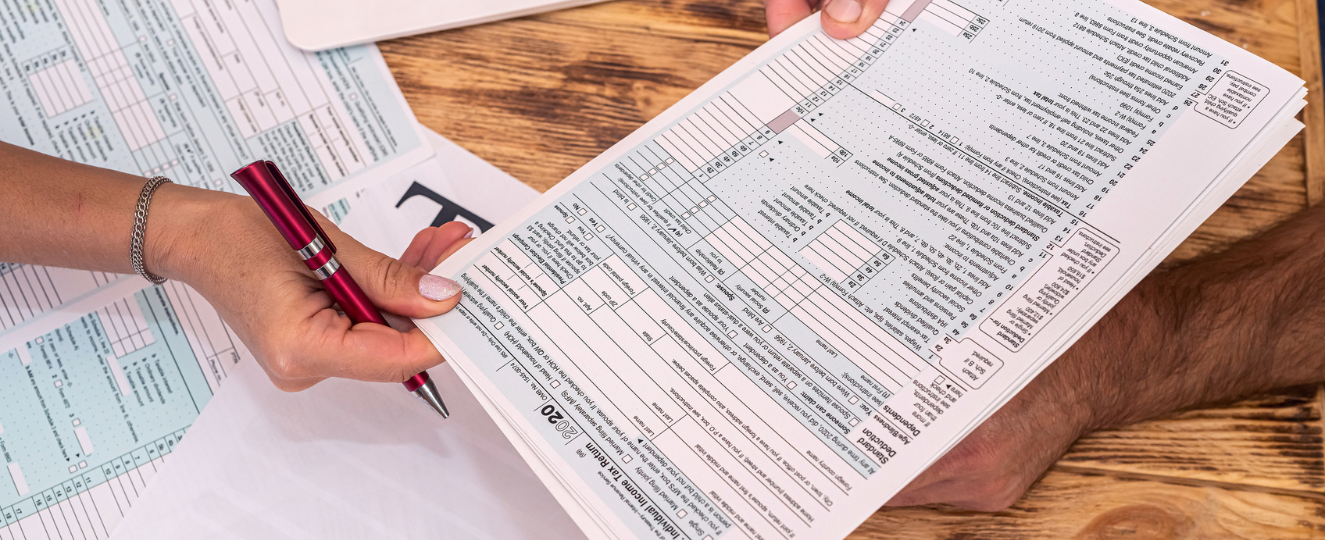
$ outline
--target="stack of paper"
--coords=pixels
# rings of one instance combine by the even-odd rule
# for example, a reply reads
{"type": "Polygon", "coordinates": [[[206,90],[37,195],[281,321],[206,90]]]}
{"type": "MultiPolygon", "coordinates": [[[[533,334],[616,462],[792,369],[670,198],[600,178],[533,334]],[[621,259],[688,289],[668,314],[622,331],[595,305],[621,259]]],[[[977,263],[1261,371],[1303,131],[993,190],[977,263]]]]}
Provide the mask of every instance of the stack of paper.
{"type": "Polygon", "coordinates": [[[567,179],[519,215],[494,229],[438,270],[461,281],[467,296],[455,313],[419,322],[535,471],[590,538],[841,538],[1008,400],[1093,324],[1302,127],[1293,117],[1303,106],[1303,81],[1257,57],[1136,1],[1041,2],[893,0],[883,18],[859,39],[832,41],[812,19],[778,36],[567,179]]]}

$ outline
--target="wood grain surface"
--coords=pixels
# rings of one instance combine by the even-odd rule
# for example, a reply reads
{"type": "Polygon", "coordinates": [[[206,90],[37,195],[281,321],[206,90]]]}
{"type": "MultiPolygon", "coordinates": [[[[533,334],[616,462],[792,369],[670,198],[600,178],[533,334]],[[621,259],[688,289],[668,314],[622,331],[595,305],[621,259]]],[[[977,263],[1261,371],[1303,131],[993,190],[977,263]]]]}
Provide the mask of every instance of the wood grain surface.
{"type": "MultiPolygon", "coordinates": [[[[1322,72],[1320,31],[1318,21],[1318,5],[1316,1],[1296,0],[1300,55],[1298,75],[1306,81],[1308,90],[1308,105],[1304,111],[1302,119],[1306,126],[1305,132],[1308,140],[1321,141],[1325,136],[1325,97],[1322,95],[1322,72]]],[[[1318,204],[1325,196],[1325,150],[1325,144],[1316,144],[1306,147],[1306,183],[1309,205],[1318,204]]]]}
{"type": "MultiPolygon", "coordinates": [[[[381,49],[421,122],[543,192],[766,40],[762,3],[757,0],[620,0],[599,5],[381,43],[381,49]]],[[[942,506],[880,510],[851,536],[858,539],[1014,539],[1325,538],[1325,444],[1322,440],[1322,388],[1290,389],[1225,406],[1189,411],[1081,439],[1012,510],[993,514],[965,512],[942,506]]],[[[1308,80],[1311,104],[1303,117],[1314,125],[1296,138],[1169,258],[1170,262],[1192,258],[1258,232],[1325,196],[1325,127],[1322,122],[1319,40],[1314,0],[1150,0],[1152,5],[1263,57],[1308,80]]]]}

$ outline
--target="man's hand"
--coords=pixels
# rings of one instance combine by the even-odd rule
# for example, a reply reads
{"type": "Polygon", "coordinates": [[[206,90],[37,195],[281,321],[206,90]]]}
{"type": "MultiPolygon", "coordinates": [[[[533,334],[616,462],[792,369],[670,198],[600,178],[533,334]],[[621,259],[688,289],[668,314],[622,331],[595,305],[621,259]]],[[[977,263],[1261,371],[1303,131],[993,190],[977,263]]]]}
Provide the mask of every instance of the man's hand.
{"type": "Polygon", "coordinates": [[[887,503],[888,507],[945,503],[975,511],[999,511],[1011,506],[1067,449],[1072,443],[1094,425],[1093,410],[1088,398],[1094,392],[1086,369],[1089,365],[1087,358],[1068,354],[1050,366],[1007,404],[887,503]]]}
{"type": "Polygon", "coordinates": [[[822,26],[829,36],[839,39],[849,39],[859,36],[877,20],[888,4],[887,0],[765,0],[767,23],[770,37],[778,34],[810,15],[817,9],[822,8],[821,14],[822,26]]]}
{"type": "Polygon", "coordinates": [[[1122,426],[1184,408],[1235,399],[1266,390],[1325,381],[1325,356],[1319,349],[1325,338],[1325,235],[1325,204],[1302,212],[1265,233],[1198,260],[1152,273],[1061,357],[989,419],[888,503],[895,506],[944,503],[989,512],[1011,506],[1080,435],[1099,429],[1122,426]]]}
{"type": "MultiPolygon", "coordinates": [[[[1014,504],[1079,437],[1094,430],[1163,413],[1184,404],[1167,395],[1145,410],[1135,407],[1145,400],[1137,400],[1128,408],[1116,402],[1125,381],[1148,376],[1146,362],[1173,362],[1175,358],[1154,358],[1136,349],[1120,354],[1119,343],[1141,344],[1163,332],[1155,311],[1147,307],[1147,290],[1162,282],[1158,275],[1140,285],[1066,352],[968,436],[888,502],[887,506],[908,506],[943,503],[975,511],[1000,511],[1014,504]]],[[[1169,370],[1160,377],[1180,377],[1183,370],[1169,370]]]]}

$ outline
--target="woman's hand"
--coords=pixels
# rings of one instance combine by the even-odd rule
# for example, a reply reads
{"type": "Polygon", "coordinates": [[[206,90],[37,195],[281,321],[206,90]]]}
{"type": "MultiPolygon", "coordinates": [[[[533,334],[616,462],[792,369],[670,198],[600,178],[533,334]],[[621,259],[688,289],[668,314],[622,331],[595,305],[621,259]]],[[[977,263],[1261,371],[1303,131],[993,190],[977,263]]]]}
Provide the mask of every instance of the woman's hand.
{"type": "MultiPolygon", "coordinates": [[[[147,269],[154,274],[188,283],[203,295],[249,347],[278,388],[292,391],[305,389],[328,377],[397,382],[444,361],[426,337],[404,317],[431,317],[447,312],[459,302],[460,286],[449,279],[425,274],[437,261],[459,248],[471,228],[458,222],[421,231],[400,262],[368,249],[323,220],[321,224],[338,249],[337,258],[395,328],[372,324],[355,325],[335,310],[331,299],[251,198],[167,183],[158,189],[150,205],[144,249],[147,269]]],[[[131,274],[129,247],[136,203],[145,180],[128,174],[74,163],[0,142],[0,246],[0,261],[131,274]],[[58,179],[34,183],[33,178],[58,179]]]]}
{"type": "Polygon", "coordinates": [[[430,317],[449,312],[460,300],[460,286],[452,280],[426,274],[438,261],[458,249],[472,229],[458,222],[421,231],[400,261],[370,250],[318,216],[321,225],[337,248],[336,257],[393,326],[355,324],[333,307],[333,301],[251,198],[168,185],[156,192],[148,224],[146,254],[150,271],[194,286],[217,310],[254,354],[275,385],[286,391],[301,391],[328,377],[397,383],[444,360],[408,317],[430,317]]]}
{"type": "Polygon", "coordinates": [[[829,36],[839,39],[849,39],[859,36],[875,22],[888,4],[887,0],[765,0],[767,23],[770,36],[775,36],[811,14],[817,9],[821,9],[821,19],[823,28],[829,36]]]}

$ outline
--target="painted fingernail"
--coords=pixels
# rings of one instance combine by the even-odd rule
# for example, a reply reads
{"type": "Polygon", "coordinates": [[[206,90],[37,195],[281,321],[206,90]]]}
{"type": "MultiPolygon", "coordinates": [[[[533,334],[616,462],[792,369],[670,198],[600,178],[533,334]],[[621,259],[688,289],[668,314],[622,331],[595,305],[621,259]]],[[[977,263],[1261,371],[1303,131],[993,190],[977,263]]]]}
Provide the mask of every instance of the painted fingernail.
{"type": "Polygon", "coordinates": [[[830,0],[828,4],[824,7],[824,12],[831,18],[839,22],[846,23],[854,23],[860,18],[863,9],[860,0],[830,0]]]}
{"type": "Polygon", "coordinates": [[[453,280],[441,276],[431,275],[426,275],[420,279],[419,290],[421,295],[433,301],[440,301],[452,297],[461,292],[461,288],[460,284],[453,280]]]}
{"type": "Polygon", "coordinates": [[[464,238],[475,238],[477,237],[479,233],[477,229],[471,228],[466,234],[464,238]]]}

